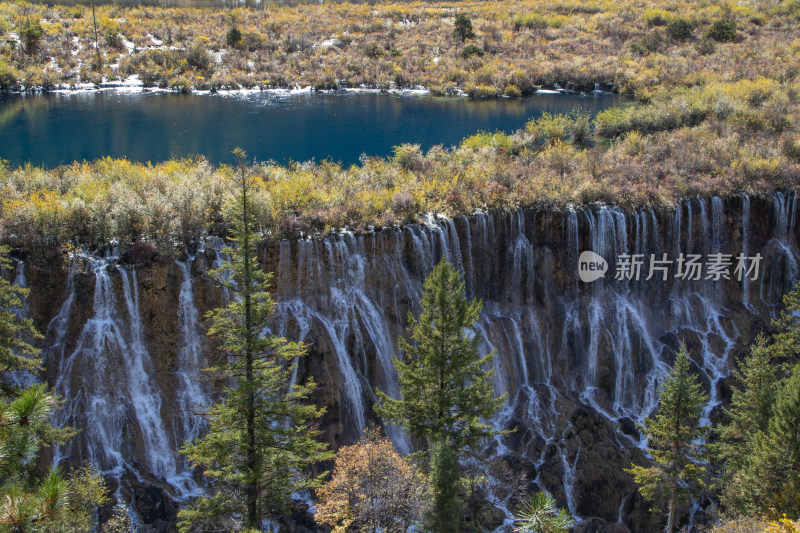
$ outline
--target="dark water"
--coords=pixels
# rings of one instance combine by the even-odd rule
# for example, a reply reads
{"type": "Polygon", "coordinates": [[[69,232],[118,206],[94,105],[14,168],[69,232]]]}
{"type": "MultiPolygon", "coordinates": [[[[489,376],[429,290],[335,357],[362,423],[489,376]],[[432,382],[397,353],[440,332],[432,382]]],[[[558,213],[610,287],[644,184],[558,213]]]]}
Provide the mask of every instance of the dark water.
{"type": "Polygon", "coordinates": [[[514,131],[543,111],[565,112],[577,106],[594,113],[620,102],[617,96],[586,96],[539,95],[523,100],[477,100],[366,93],[277,95],[273,93],[238,95],[192,95],[156,93],[131,94],[109,91],[31,96],[10,95],[0,98],[0,157],[15,166],[26,162],[51,167],[77,160],[93,160],[104,156],[125,157],[131,160],[157,162],[201,153],[214,163],[233,161],[230,152],[237,147],[243,148],[251,159],[282,162],[332,159],[348,165],[357,162],[361,154],[384,156],[390,154],[394,146],[404,143],[418,143],[425,150],[436,144],[450,146],[479,131],[514,131]]]}

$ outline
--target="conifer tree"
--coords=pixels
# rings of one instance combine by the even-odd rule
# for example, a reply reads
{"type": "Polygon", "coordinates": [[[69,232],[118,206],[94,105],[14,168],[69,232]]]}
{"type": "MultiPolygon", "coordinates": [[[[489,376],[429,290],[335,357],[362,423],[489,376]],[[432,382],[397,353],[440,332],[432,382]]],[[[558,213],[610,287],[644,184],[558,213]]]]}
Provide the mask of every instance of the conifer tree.
{"type": "Polygon", "coordinates": [[[793,372],[777,396],[767,431],[758,435],[747,469],[754,482],[758,483],[765,497],[762,502],[760,511],[775,518],[779,518],[785,515],[795,519],[800,518],[800,363],[795,365],[793,372]]]}
{"type": "Polygon", "coordinates": [[[720,429],[721,447],[721,457],[724,467],[722,478],[722,502],[729,509],[755,516],[760,514],[760,506],[765,501],[762,493],[763,485],[759,480],[759,475],[747,467],[755,445],[760,435],[767,431],[772,413],[778,387],[771,351],[766,339],[763,335],[759,335],[751,350],[751,354],[744,359],[739,370],[733,373],[740,385],[732,388],[731,408],[727,411],[731,421],[720,429]]]}
{"type": "Polygon", "coordinates": [[[648,440],[648,451],[654,463],[651,467],[633,466],[625,471],[633,475],[641,493],[646,499],[654,502],[654,508],[668,511],[666,532],[671,533],[674,529],[677,509],[688,503],[691,497],[702,487],[705,472],[706,452],[703,441],[708,429],[699,425],[702,410],[708,399],[696,379],[690,372],[690,364],[686,346],[681,346],[670,374],[660,388],[660,402],[655,418],[647,418],[642,429],[648,440]]]}
{"type": "Polygon", "coordinates": [[[769,338],[760,334],[751,349],[751,354],[743,361],[741,372],[736,374],[740,385],[733,388],[730,422],[721,429],[721,451],[725,464],[722,482],[722,503],[731,513],[752,516],[774,515],[779,517],[783,512],[800,514],[800,503],[796,492],[800,487],[800,468],[796,438],[798,419],[793,397],[797,393],[796,368],[788,380],[778,378],[787,372],[778,362],[796,360],[800,350],[800,282],[783,299],[784,308],[772,325],[778,331],[769,338]]]}
{"type": "Polygon", "coordinates": [[[199,499],[194,506],[180,511],[181,531],[191,531],[193,527],[215,527],[230,531],[245,528],[260,529],[263,517],[285,510],[291,493],[316,486],[321,476],[306,476],[304,471],[310,464],[330,457],[313,426],[323,412],[306,401],[314,386],[313,381],[289,386],[297,358],[305,353],[303,345],[279,337],[262,335],[275,308],[275,304],[268,291],[270,276],[259,267],[257,259],[257,222],[251,200],[260,179],[248,172],[243,150],[233,152],[238,162],[233,184],[233,211],[231,235],[236,246],[225,250],[233,259],[212,273],[218,282],[236,296],[229,306],[208,312],[209,334],[217,340],[221,349],[207,373],[230,384],[224,388],[221,401],[209,407],[206,417],[209,425],[208,434],[183,446],[183,451],[195,465],[203,466],[205,475],[214,481],[211,495],[199,499]]]}
{"type": "Polygon", "coordinates": [[[424,281],[420,315],[417,319],[409,312],[408,320],[413,344],[400,338],[399,347],[404,353],[403,361],[395,358],[402,398],[394,399],[382,392],[378,392],[380,404],[376,408],[379,415],[404,427],[413,437],[426,439],[430,452],[434,504],[429,526],[436,532],[458,531],[457,483],[460,475],[458,459],[466,447],[476,445],[495,433],[492,427],[482,421],[495,414],[505,400],[505,395],[495,398],[491,379],[495,372],[486,368],[496,355],[494,351],[482,357],[478,353],[480,338],[470,333],[481,312],[482,304],[479,300],[468,301],[464,296],[464,284],[455,268],[443,259],[424,281]]]}

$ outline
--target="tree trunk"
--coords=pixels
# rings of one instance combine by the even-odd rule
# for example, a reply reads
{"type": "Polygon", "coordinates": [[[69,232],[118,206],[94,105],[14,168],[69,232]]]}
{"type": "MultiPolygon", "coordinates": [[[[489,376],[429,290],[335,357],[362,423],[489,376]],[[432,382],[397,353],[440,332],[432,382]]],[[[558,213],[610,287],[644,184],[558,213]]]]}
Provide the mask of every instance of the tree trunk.
{"type": "Polygon", "coordinates": [[[674,499],[670,499],[669,505],[668,520],[666,528],[666,533],[672,533],[674,529],[674,523],[675,519],[674,515],[675,513],[674,506],[675,504],[674,499]]]}

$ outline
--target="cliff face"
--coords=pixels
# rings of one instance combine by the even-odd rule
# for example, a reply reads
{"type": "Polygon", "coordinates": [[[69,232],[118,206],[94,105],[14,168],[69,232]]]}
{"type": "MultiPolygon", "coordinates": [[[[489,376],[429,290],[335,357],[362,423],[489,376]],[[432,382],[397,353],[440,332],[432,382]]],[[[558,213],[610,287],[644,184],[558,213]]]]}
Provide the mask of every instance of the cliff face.
{"type": "MultiPolygon", "coordinates": [[[[496,347],[497,393],[509,392],[508,404],[493,421],[497,428],[517,431],[490,444],[491,450],[537,487],[548,489],[572,513],[612,530],[649,531],[654,527],[630,477],[621,470],[644,459],[635,425],[657,406],[657,389],[680,342],[685,342],[711,399],[704,416],[711,423],[721,417],[719,404],[727,398],[732,361],[742,355],[757,332],[766,327],[782,295],[798,277],[798,195],[777,193],[761,198],[689,199],[672,211],[629,211],[599,206],[575,210],[534,209],[488,213],[385,230],[362,236],[348,234],[265,246],[260,260],[273,273],[278,308],[271,331],[309,344],[309,355],[301,360],[298,379],[314,376],[319,384],[315,400],[328,408],[321,429],[333,447],[353,442],[371,419],[378,387],[396,396],[399,386],[391,363],[409,311],[417,313],[423,278],[443,256],[463,273],[469,296],[483,298],[485,308],[477,328],[486,351],[496,347]],[[577,277],[580,253],[592,249],[609,263],[605,278],[587,284],[577,277]],[[704,267],[699,280],[677,279],[679,254],[698,254],[704,267]],[[622,254],[643,254],[640,278],[615,280],[622,254]],[[761,256],[757,279],[737,280],[737,255],[761,256]],[[728,279],[706,279],[711,255],[732,254],[728,279]],[[651,254],[670,270],[666,282],[658,269],[648,281],[651,254]]],[[[50,384],[67,399],[60,420],[83,430],[70,445],[56,450],[54,460],[76,463],[88,458],[107,472],[122,500],[133,501],[145,526],[164,530],[174,517],[176,502],[199,492],[201,481],[187,473],[187,463],[175,452],[183,441],[201,433],[203,423],[191,413],[211,398],[210,386],[193,381],[210,348],[201,316],[227,299],[203,274],[221,258],[210,248],[178,261],[133,266],[109,259],[89,258],[62,265],[26,264],[30,314],[46,336],[44,353],[50,384]]],[[[386,429],[399,451],[410,452],[414,443],[391,426],[386,429]]]]}

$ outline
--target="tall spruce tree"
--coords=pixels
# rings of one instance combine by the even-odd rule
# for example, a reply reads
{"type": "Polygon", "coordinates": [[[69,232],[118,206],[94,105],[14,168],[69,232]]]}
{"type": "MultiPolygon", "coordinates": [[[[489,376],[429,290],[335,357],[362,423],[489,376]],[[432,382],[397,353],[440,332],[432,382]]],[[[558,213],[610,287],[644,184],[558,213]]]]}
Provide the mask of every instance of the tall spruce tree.
{"type": "Polygon", "coordinates": [[[212,273],[219,283],[235,295],[229,306],[208,312],[209,334],[219,343],[219,353],[207,372],[210,376],[227,382],[220,401],[210,407],[205,415],[209,425],[208,434],[183,446],[183,451],[195,465],[203,466],[205,475],[214,480],[211,493],[180,513],[181,531],[214,527],[228,531],[246,528],[260,529],[263,518],[285,510],[291,493],[318,485],[321,477],[306,475],[305,471],[312,463],[330,458],[313,427],[323,412],[306,400],[316,385],[310,380],[304,384],[289,385],[297,358],[305,353],[303,345],[279,337],[262,335],[276,306],[267,289],[271,277],[259,267],[257,259],[257,221],[252,203],[259,178],[248,171],[243,150],[236,150],[237,167],[233,179],[233,209],[231,237],[236,246],[225,251],[233,259],[212,273]]]}
{"type": "Polygon", "coordinates": [[[484,356],[479,355],[480,338],[471,331],[481,312],[482,304],[479,300],[468,301],[464,296],[464,284],[455,268],[443,259],[424,281],[420,315],[417,319],[409,312],[408,319],[413,343],[400,339],[399,346],[404,354],[403,360],[394,358],[400,384],[402,398],[394,399],[379,390],[379,404],[376,408],[379,415],[405,428],[413,437],[426,439],[430,453],[434,504],[428,527],[437,532],[459,531],[458,481],[460,476],[458,460],[466,447],[476,445],[495,433],[492,427],[482,421],[495,414],[505,401],[506,395],[495,398],[491,380],[495,371],[486,369],[496,355],[494,351],[484,356]]]}
{"type": "Polygon", "coordinates": [[[787,375],[787,369],[779,361],[796,361],[800,352],[800,282],[783,299],[784,309],[771,325],[777,330],[770,338],[760,334],[751,349],[751,354],[742,362],[741,371],[735,375],[740,383],[733,388],[729,423],[721,429],[721,452],[725,463],[722,482],[722,503],[730,513],[751,516],[771,515],[777,517],[784,513],[795,516],[800,515],[800,452],[798,441],[800,400],[797,396],[800,385],[797,366],[788,380],[780,377],[787,375]]]}
{"type": "Polygon", "coordinates": [[[752,480],[760,486],[763,497],[759,511],[774,518],[779,518],[785,515],[793,519],[800,518],[800,363],[795,365],[792,373],[777,395],[767,431],[758,434],[752,454],[748,459],[745,468],[752,480]]]}
{"type": "Polygon", "coordinates": [[[751,353],[742,361],[741,368],[733,373],[739,384],[732,387],[731,407],[727,411],[731,421],[720,429],[720,457],[723,461],[722,484],[722,502],[729,510],[754,516],[761,514],[761,507],[765,500],[763,492],[765,486],[759,480],[761,474],[749,467],[752,462],[751,456],[757,441],[768,429],[778,388],[778,382],[775,374],[776,368],[772,361],[772,353],[764,335],[759,335],[751,349],[751,353]]]}
{"type": "Polygon", "coordinates": [[[655,418],[647,418],[642,429],[648,440],[648,452],[655,463],[649,467],[635,466],[625,471],[633,475],[641,493],[646,499],[654,502],[654,509],[668,511],[666,532],[671,533],[674,529],[677,510],[688,503],[690,499],[703,485],[707,455],[703,442],[708,429],[699,425],[703,407],[709,401],[696,379],[690,372],[690,363],[686,346],[681,346],[670,374],[661,386],[659,406],[655,418]]]}

